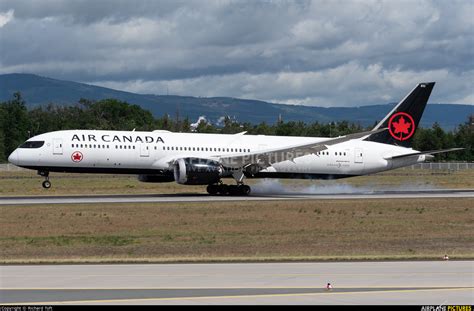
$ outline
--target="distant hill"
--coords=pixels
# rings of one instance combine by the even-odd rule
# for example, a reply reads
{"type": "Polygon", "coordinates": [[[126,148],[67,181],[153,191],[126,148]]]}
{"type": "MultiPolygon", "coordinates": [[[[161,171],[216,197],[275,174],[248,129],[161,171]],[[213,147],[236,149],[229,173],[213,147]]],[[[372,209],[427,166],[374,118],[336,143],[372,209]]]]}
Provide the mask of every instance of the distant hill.
{"type": "MultiPolygon", "coordinates": [[[[382,118],[390,111],[394,104],[390,104],[355,107],[339,107],[329,108],[269,103],[263,101],[221,97],[206,98],[185,96],[136,94],[87,84],[60,80],[29,74],[5,74],[0,76],[0,101],[10,100],[14,92],[20,91],[28,106],[32,107],[52,103],[66,105],[77,103],[80,98],[95,100],[114,98],[134,104],[151,111],[155,116],[161,116],[166,113],[174,117],[178,109],[180,117],[189,117],[191,121],[197,120],[199,116],[204,116],[214,124],[220,117],[228,115],[242,122],[259,123],[263,121],[272,124],[277,121],[280,114],[285,121],[295,120],[307,122],[335,122],[345,120],[358,123],[364,126],[371,125],[382,118]]],[[[467,121],[468,116],[474,113],[474,106],[470,105],[440,104],[428,104],[421,123],[422,127],[431,127],[433,123],[437,122],[445,129],[452,129],[456,126],[467,121]]]]}

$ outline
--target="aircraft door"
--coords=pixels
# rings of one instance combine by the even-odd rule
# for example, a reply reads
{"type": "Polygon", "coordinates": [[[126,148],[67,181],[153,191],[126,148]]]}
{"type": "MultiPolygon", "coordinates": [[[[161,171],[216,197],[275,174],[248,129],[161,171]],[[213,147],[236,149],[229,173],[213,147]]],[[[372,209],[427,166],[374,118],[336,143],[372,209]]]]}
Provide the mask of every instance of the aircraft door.
{"type": "Polygon", "coordinates": [[[140,147],[140,156],[143,157],[149,157],[149,146],[145,144],[141,144],[140,147]]]}
{"type": "Polygon", "coordinates": [[[53,139],[53,154],[56,155],[62,155],[63,153],[62,139],[53,139]]]}
{"type": "Polygon", "coordinates": [[[355,157],[354,162],[357,163],[363,163],[363,149],[359,148],[355,148],[355,157]]]}

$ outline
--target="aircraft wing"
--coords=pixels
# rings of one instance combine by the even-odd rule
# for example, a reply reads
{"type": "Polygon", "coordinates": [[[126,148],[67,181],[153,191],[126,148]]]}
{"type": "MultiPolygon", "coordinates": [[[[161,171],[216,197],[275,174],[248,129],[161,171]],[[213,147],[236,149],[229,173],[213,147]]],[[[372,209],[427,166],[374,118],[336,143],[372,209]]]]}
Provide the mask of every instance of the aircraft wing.
{"type": "Polygon", "coordinates": [[[325,150],[329,146],[355,139],[359,139],[369,135],[375,134],[387,130],[387,128],[384,128],[375,130],[351,134],[346,135],[335,138],[320,139],[314,142],[281,148],[277,148],[262,150],[248,154],[240,154],[221,156],[215,156],[224,166],[237,168],[249,165],[256,164],[262,168],[267,167],[275,163],[282,162],[288,160],[292,161],[295,158],[325,150]]]}
{"type": "Polygon", "coordinates": [[[406,154],[399,155],[386,157],[384,159],[388,160],[391,159],[397,159],[414,156],[425,155],[431,155],[439,153],[451,152],[454,151],[463,150],[466,148],[451,148],[449,149],[433,150],[427,151],[417,152],[406,154]]]}

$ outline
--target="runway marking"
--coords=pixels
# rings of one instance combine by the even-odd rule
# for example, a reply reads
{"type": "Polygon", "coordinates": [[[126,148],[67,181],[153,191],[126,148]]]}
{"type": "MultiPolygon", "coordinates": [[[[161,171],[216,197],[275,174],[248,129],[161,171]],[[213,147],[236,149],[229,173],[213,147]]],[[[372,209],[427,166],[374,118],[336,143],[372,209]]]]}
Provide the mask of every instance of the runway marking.
{"type": "Polygon", "coordinates": [[[397,293],[420,292],[447,291],[454,291],[473,290],[474,287],[465,287],[459,288],[414,289],[374,291],[346,292],[342,292],[328,291],[320,293],[299,293],[277,294],[234,295],[222,296],[207,296],[185,297],[176,297],[162,298],[158,297],[154,298],[137,298],[129,299],[125,298],[121,299],[85,300],[57,301],[30,302],[1,303],[4,305],[29,305],[40,304],[44,305],[59,304],[68,304],[91,303],[103,303],[124,302],[157,301],[197,300],[208,299],[221,299],[244,298],[257,298],[280,297],[303,296],[341,295],[355,294],[388,293],[397,293]]]}
{"type": "MultiPolygon", "coordinates": [[[[284,274],[264,274],[234,273],[240,276],[245,275],[264,277],[305,277],[334,276],[381,276],[394,275],[398,276],[402,274],[406,276],[415,275],[430,275],[428,276],[437,275],[464,275],[466,272],[412,272],[403,274],[403,273],[398,272],[396,273],[368,273],[370,274],[362,273],[322,273],[318,274],[316,273],[308,274],[304,273],[284,274]]],[[[112,274],[74,275],[70,275],[62,274],[60,278],[71,277],[78,277],[82,278],[91,277],[162,277],[208,277],[210,274],[145,274],[141,275],[137,274],[129,275],[131,274],[118,274],[110,275],[112,274]]],[[[10,278],[39,278],[50,277],[46,274],[44,275],[23,275],[19,276],[15,275],[7,276],[10,278]]],[[[229,276],[229,273],[213,273],[212,276],[229,276]]]]}
{"type": "Polygon", "coordinates": [[[77,195],[73,196],[69,195],[61,196],[0,196],[0,205],[20,205],[43,204],[81,204],[104,203],[147,203],[168,202],[172,203],[181,202],[237,201],[262,201],[285,200],[299,200],[318,199],[322,200],[353,199],[396,199],[419,198],[459,198],[474,197],[474,189],[430,189],[432,190],[408,191],[380,191],[348,193],[319,194],[301,193],[265,194],[256,194],[245,197],[233,196],[210,196],[206,194],[149,194],[127,195],[77,195]]]}
{"type": "MultiPolygon", "coordinates": [[[[19,287],[0,287],[0,290],[32,291],[49,290],[71,290],[69,291],[78,290],[190,290],[213,289],[217,288],[203,287],[191,287],[186,287],[113,287],[115,288],[107,287],[48,287],[44,288],[38,287],[27,288],[19,287]]],[[[227,286],[225,287],[219,287],[218,290],[247,289],[321,289],[325,286],[234,286],[227,286]]],[[[399,289],[400,286],[391,285],[383,286],[343,286],[337,286],[337,290],[358,289],[371,289],[388,288],[399,289]]],[[[474,287],[462,287],[433,286],[429,286],[429,289],[441,289],[452,288],[465,289],[474,288],[474,287]]],[[[422,289],[426,289],[427,285],[421,285],[417,286],[410,286],[413,290],[422,289]]]]}

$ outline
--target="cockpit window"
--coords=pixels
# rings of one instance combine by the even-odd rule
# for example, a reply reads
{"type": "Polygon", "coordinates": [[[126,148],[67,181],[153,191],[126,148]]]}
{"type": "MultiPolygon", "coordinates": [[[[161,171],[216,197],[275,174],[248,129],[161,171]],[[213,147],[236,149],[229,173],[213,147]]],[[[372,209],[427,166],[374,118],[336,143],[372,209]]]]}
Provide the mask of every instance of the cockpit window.
{"type": "Polygon", "coordinates": [[[43,146],[44,145],[44,141],[26,141],[26,142],[19,146],[19,148],[39,148],[43,146]]]}

